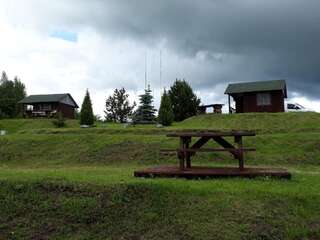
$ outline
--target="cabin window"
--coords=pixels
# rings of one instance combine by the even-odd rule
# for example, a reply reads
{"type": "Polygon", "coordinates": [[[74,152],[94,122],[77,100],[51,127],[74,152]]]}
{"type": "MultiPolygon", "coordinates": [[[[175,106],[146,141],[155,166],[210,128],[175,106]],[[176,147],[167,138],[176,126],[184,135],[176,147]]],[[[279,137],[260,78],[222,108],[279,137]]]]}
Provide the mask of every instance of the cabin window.
{"type": "Polygon", "coordinates": [[[26,105],[26,110],[29,111],[33,111],[33,105],[26,105]]]}
{"type": "Polygon", "coordinates": [[[262,106],[271,105],[271,97],[270,93],[258,93],[257,96],[257,104],[258,106],[262,106]]]}
{"type": "Polygon", "coordinates": [[[45,111],[51,110],[51,104],[43,104],[40,106],[40,110],[45,111]]]}

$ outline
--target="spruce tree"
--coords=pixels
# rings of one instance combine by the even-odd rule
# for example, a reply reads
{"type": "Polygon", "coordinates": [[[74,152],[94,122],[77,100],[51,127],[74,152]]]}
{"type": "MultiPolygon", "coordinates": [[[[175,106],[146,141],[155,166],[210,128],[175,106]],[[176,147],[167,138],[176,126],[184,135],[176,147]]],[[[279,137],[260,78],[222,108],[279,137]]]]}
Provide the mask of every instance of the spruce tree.
{"type": "Polygon", "coordinates": [[[160,105],[158,119],[159,117],[159,123],[160,123],[165,126],[170,126],[172,123],[174,119],[174,115],[172,107],[172,104],[169,95],[165,89],[164,92],[161,98],[161,101],[160,105]]]}
{"type": "Polygon", "coordinates": [[[88,89],[86,90],[86,94],[83,101],[80,114],[80,124],[83,125],[89,125],[89,126],[93,125],[94,121],[94,116],[92,108],[92,105],[88,89]]]}
{"type": "Polygon", "coordinates": [[[133,120],[136,123],[140,123],[144,124],[153,123],[155,122],[155,114],[156,110],[152,104],[153,102],[153,97],[151,94],[150,86],[149,85],[147,89],[145,89],[145,93],[139,96],[140,105],[134,115],[133,120]]]}

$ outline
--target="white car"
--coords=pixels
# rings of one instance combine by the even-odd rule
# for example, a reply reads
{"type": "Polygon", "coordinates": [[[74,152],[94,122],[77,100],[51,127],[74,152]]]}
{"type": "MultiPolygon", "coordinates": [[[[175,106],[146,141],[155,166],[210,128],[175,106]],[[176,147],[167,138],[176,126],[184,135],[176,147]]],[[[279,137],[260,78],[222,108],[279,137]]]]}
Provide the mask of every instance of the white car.
{"type": "Polygon", "coordinates": [[[314,110],[307,108],[306,108],[303,106],[297,103],[288,103],[284,106],[286,107],[286,112],[314,112],[314,110]]]}

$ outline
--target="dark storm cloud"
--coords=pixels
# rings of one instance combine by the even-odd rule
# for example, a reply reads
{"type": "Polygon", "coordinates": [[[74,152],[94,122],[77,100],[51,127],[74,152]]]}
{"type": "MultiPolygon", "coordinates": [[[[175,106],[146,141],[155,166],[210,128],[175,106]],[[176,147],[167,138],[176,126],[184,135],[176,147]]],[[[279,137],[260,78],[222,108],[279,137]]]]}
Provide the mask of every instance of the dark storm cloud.
{"type": "MultiPolygon", "coordinates": [[[[158,45],[161,41],[166,40],[166,47],[177,54],[185,58],[196,59],[199,54],[204,58],[201,73],[198,77],[199,72],[185,68],[185,76],[196,88],[205,89],[216,84],[240,81],[245,81],[275,79],[287,79],[288,87],[291,92],[297,92],[310,98],[319,99],[318,94],[320,90],[320,13],[320,0],[314,0],[271,0],[267,1],[251,0],[203,0],[199,1],[189,0],[163,0],[159,1],[139,0],[77,1],[72,5],[79,10],[67,9],[71,14],[63,20],[73,26],[81,26],[86,25],[96,29],[102,33],[112,37],[116,40],[125,38],[143,43],[150,47],[158,45]]],[[[61,5],[56,5],[57,9],[61,9],[61,5]]]]}
{"type": "Polygon", "coordinates": [[[166,39],[169,47],[181,55],[191,58],[201,51],[207,53],[205,56],[207,69],[206,74],[202,74],[202,79],[189,79],[200,88],[206,88],[216,83],[235,81],[274,79],[286,78],[290,90],[312,97],[317,98],[320,90],[320,46],[320,1],[316,0],[302,1],[298,0],[266,1],[255,1],[251,0],[239,1],[221,0],[211,1],[207,0],[197,1],[189,0],[185,1],[175,0],[161,1],[139,0],[131,1],[97,1],[94,8],[96,13],[90,16],[91,23],[106,34],[122,37],[133,38],[151,45],[155,45],[162,39],[166,39]],[[209,69],[216,69],[214,72],[209,69]],[[219,66],[223,70],[219,71],[219,66]]]}

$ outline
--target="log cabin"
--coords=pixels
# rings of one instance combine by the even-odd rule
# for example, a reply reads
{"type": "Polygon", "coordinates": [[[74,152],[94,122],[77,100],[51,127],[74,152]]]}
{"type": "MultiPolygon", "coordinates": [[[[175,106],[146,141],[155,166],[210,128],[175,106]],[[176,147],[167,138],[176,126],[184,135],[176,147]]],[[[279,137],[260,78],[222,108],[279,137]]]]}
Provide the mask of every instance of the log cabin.
{"type": "Polygon", "coordinates": [[[235,112],[238,113],[261,112],[284,112],[285,110],[284,99],[287,98],[287,89],[285,80],[273,80],[271,81],[263,81],[253,82],[239,83],[229,84],[225,92],[228,96],[229,108],[229,113],[233,113],[231,106],[231,96],[235,103],[235,112]]]}
{"type": "Polygon", "coordinates": [[[55,117],[59,111],[62,113],[63,117],[71,119],[75,119],[75,109],[79,108],[75,101],[69,93],[62,94],[57,94],[35,95],[31,95],[18,102],[23,105],[23,117],[55,117]]]}

